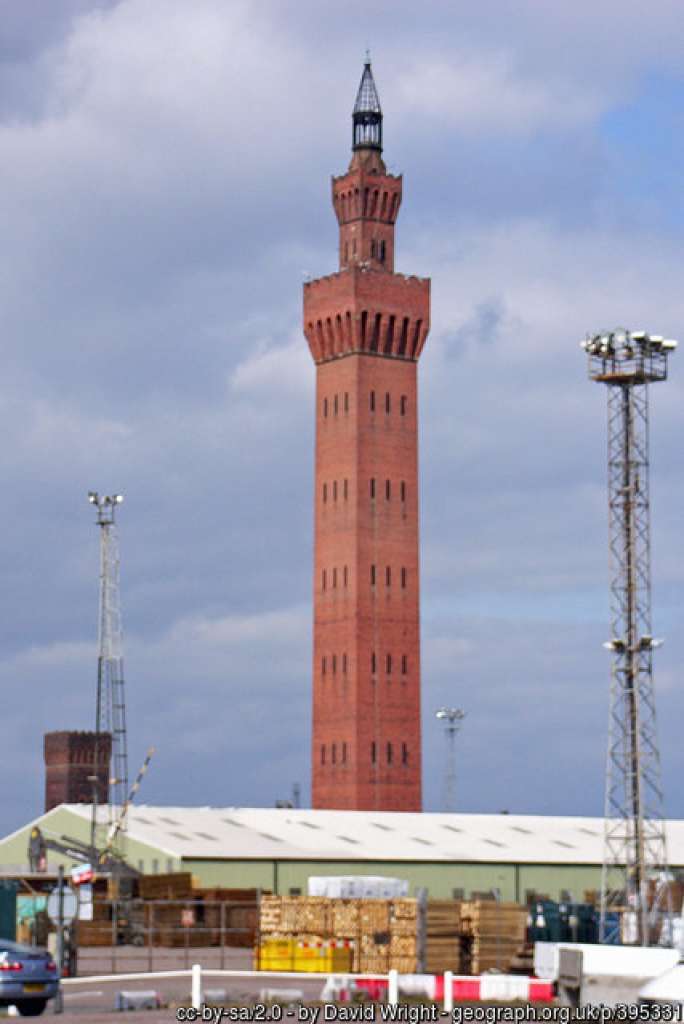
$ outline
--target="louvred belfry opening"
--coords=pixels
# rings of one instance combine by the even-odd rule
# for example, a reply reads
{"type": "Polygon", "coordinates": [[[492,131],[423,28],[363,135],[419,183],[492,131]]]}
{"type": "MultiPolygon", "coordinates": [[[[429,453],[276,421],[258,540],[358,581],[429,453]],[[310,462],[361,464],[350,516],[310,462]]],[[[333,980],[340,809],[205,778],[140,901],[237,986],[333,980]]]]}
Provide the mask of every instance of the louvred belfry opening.
{"type": "Polygon", "coordinates": [[[317,369],[316,408],[312,796],[313,808],[415,811],[421,809],[421,785],[417,362],[429,331],[430,281],[394,273],[395,224],[402,196],[402,177],[389,174],[382,158],[382,113],[369,59],[364,67],[352,115],[352,157],[347,173],[332,180],[332,199],[339,226],[339,271],[304,284],[304,331],[317,369]]]}

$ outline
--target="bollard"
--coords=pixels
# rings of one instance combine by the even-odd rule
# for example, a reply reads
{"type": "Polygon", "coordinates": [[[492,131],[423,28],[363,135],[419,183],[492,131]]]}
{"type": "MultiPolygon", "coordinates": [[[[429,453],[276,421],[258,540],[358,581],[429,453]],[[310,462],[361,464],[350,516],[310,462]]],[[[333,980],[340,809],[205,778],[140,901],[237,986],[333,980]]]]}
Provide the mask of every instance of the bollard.
{"type": "Polygon", "coordinates": [[[193,1008],[198,1010],[201,1009],[202,997],[201,964],[192,964],[192,971],[191,1002],[193,1008]]]}
{"type": "Polygon", "coordinates": [[[443,1007],[445,1013],[451,1014],[453,1010],[453,972],[448,970],[444,972],[443,981],[444,986],[443,1007]]]}
{"type": "Polygon", "coordinates": [[[398,984],[398,971],[395,969],[390,969],[388,973],[388,995],[387,999],[388,1005],[398,1005],[398,1000],[399,987],[398,984]]]}

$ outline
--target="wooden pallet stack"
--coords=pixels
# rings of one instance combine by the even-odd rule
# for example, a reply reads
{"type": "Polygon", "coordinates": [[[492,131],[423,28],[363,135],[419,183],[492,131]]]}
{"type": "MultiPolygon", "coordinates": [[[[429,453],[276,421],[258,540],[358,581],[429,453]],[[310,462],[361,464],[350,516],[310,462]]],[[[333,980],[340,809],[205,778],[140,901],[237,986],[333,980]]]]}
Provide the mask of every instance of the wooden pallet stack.
{"type": "Polygon", "coordinates": [[[447,969],[460,974],[461,968],[461,901],[443,899],[445,900],[428,900],[426,915],[426,956],[425,969],[430,973],[441,973],[447,969]]]}
{"type": "Polygon", "coordinates": [[[462,934],[467,941],[462,943],[462,955],[461,968],[464,973],[478,974],[497,969],[505,973],[508,969],[511,961],[525,941],[527,921],[527,908],[515,903],[500,902],[491,900],[463,902],[461,906],[462,934]]]}
{"type": "Polygon", "coordinates": [[[418,905],[415,899],[404,898],[391,901],[390,908],[390,957],[391,965],[401,973],[415,973],[417,969],[418,950],[417,945],[418,923],[418,905]]]}
{"type": "Polygon", "coordinates": [[[261,939],[289,939],[314,944],[334,940],[349,942],[353,950],[352,971],[363,973],[384,973],[392,966],[404,973],[414,973],[417,968],[417,905],[415,899],[342,899],[323,897],[264,897],[261,901],[260,926],[261,939]]]}

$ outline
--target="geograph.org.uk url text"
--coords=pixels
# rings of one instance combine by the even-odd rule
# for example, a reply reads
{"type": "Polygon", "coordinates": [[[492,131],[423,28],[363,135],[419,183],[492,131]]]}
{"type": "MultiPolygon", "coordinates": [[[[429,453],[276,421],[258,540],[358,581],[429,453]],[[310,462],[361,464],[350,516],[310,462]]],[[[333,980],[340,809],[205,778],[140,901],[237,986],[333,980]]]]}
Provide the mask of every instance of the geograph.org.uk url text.
{"type": "Polygon", "coordinates": [[[200,1008],[180,1007],[176,1010],[176,1020],[180,1022],[205,1022],[209,1024],[220,1024],[224,1022],[268,1022],[274,1024],[285,1021],[301,1024],[351,1024],[355,1022],[372,1021],[401,1024],[526,1024],[530,1022],[545,1022],[549,1024],[570,1024],[576,1020],[590,1024],[607,1024],[611,1022],[639,1022],[661,1024],[682,1023],[682,1007],[664,1004],[649,1005],[620,1003],[614,1006],[588,1004],[578,1008],[563,1006],[533,1005],[516,1006],[472,1005],[455,1006],[450,1012],[432,1004],[360,1004],[342,1005],[329,1003],[318,1006],[283,1006],[257,1003],[252,1005],[227,1007],[205,1006],[200,1008]]]}

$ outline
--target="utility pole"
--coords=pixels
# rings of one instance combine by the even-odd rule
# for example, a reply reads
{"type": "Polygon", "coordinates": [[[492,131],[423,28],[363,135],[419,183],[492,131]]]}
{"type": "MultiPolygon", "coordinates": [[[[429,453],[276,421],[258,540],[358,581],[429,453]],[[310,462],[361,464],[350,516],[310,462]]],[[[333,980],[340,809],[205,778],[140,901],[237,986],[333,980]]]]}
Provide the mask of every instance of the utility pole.
{"type": "Polygon", "coordinates": [[[442,707],[435,714],[436,719],[445,722],[445,732],[447,743],[447,758],[445,780],[444,809],[448,812],[455,812],[456,769],[455,754],[455,739],[465,717],[465,713],[462,709],[442,707]]]}
{"type": "MultiPolygon", "coordinates": [[[[651,603],[648,385],[667,379],[668,355],[676,349],[677,342],[641,331],[618,330],[590,336],[580,343],[589,356],[589,378],[608,386],[608,480],[611,587],[611,639],[604,645],[613,655],[610,695],[609,732],[606,775],[604,858],[602,876],[600,942],[618,941],[615,911],[623,917],[623,942],[649,946],[658,941],[660,881],[667,878],[667,858],[651,653],[662,641],[654,640],[651,627],[651,603]]],[[[669,904],[670,887],[663,886],[669,904]]]]}
{"type": "MultiPolygon", "coordinates": [[[[128,765],[119,578],[119,554],[115,515],[116,508],[123,502],[123,496],[119,494],[102,496],[95,492],[89,492],[89,502],[95,507],[100,534],[100,573],[96,719],[96,740],[95,763],[97,768],[99,737],[104,733],[110,732],[112,739],[111,777],[109,787],[109,827],[111,831],[117,817],[122,813],[128,793],[128,765]]],[[[97,803],[94,799],[91,832],[91,846],[100,847],[96,840],[97,818],[97,803]]],[[[119,833],[119,843],[123,838],[124,823],[119,833]]]]}

